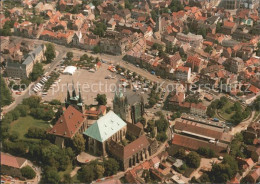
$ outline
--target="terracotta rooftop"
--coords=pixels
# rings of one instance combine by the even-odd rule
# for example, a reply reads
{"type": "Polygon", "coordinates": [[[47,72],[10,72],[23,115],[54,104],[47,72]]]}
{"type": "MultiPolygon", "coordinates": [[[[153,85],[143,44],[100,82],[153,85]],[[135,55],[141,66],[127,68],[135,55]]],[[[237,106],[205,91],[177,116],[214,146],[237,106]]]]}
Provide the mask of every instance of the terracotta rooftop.
{"type": "Polygon", "coordinates": [[[214,144],[204,141],[196,139],[189,137],[183,135],[175,134],[173,139],[172,140],[172,144],[175,145],[183,147],[189,149],[193,150],[197,150],[200,147],[206,147],[210,148],[216,152],[217,153],[221,154],[226,152],[227,146],[228,145],[220,144],[214,144]]]}
{"type": "Polygon", "coordinates": [[[15,168],[21,168],[24,163],[26,162],[26,159],[18,157],[13,156],[5,153],[1,152],[1,165],[4,165],[15,168]]]}
{"type": "Polygon", "coordinates": [[[81,112],[76,109],[72,106],[69,106],[64,113],[58,120],[51,130],[48,133],[58,136],[66,137],[71,138],[76,134],[82,125],[85,119],[85,118],[81,112]]]}

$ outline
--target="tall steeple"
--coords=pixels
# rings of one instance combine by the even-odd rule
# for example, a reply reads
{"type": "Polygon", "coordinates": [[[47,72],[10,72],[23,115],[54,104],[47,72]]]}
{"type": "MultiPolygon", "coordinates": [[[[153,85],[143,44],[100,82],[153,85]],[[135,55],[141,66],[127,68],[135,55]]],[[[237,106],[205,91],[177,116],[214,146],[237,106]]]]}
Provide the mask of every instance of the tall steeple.
{"type": "Polygon", "coordinates": [[[69,101],[71,96],[70,95],[68,84],[67,82],[67,101],[69,101]]]}
{"type": "Polygon", "coordinates": [[[81,103],[83,102],[81,95],[80,88],[78,88],[79,90],[79,95],[78,102],[81,103]]]}
{"type": "Polygon", "coordinates": [[[74,99],[77,95],[76,96],[76,91],[74,86],[74,82],[72,81],[73,84],[72,89],[72,96],[74,99]]]}

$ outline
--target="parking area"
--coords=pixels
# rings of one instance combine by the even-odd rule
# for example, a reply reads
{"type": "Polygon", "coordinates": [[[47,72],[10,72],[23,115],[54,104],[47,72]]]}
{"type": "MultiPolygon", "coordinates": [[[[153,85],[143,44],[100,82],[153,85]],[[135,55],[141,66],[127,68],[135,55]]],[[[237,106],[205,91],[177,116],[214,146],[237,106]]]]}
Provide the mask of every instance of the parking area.
{"type": "Polygon", "coordinates": [[[106,69],[108,68],[104,65],[102,65],[97,71],[93,72],[83,69],[79,69],[72,75],[66,75],[62,74],[61,73],[59,82],[49,89],[46,96],[43,97],[43,100],[49,101],[53,99],[57,99],[63,102],[67,95],[67,89],[69,88],[72,93],[72,85],[74,82],[74,86],[78,94],[78,90],[80,87],[81,94],[85,104],[88,105],[92,104],[96,104],[95,98],[98,93],[102,94],[106,94],[107,98],[107,102],[109,106],[110,104],[111,106],[114,95],[115,88],[118,86],[118,78],[116,77],[112,79],[105,79],[106,75],[111,75],[111,72],[106,69]]]}

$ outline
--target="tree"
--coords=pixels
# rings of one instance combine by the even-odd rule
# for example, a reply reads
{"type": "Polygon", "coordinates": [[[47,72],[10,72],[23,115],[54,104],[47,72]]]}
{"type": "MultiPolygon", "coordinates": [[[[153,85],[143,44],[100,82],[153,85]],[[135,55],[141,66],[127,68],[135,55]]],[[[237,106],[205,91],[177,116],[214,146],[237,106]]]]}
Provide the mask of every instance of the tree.
{"type": "Polygon", "coordinates": [[[216,26],[216,32],[219,33],[221,32],[222,28],[222,23],[218,22],[216,26]]]}
{"type": "Polygon", "coordinates": [[[186,154],[185,155],[185,150],[182,148],[180,148],[175,154],[174,156],[181,159],[184,159],[186,154]]]}
{"type": "Polygon", "coordinates": [[[56,99],[54,99],[50,101],[50,104],[53,105],[61,105],[61,104],[60,100],[56,99]]]}
{"type": "Polygon", "coordinates": [[[147,132],[152,132],[150,131],[154,130],[155,126],[155,124],[154,120],[148,120],[147,125],[147,129],[146,127],[147,132]]]}
{"type": "Polygon", "coordinates": [[[199,178],[202,183],[210,182],[210,179],[208,175],[209,174],[203,173],[201,177],[199,178]]]}
{"type": "Polygon", "coordinates": [[[105,94],[97,94],[97,97],[95,99],[98,103],[98,105],[106,105],[107,103],[107,99],[105,94]]]}
{"type": "Polygon", "coordinates": [[[211,46],[207,46],[204,50],[205,52],[210,53],[212,52],[213,48],[211,46]]]}
{"type": "Polygon", "coordinates": [[[43,65],[40,63],[36,63],[33,67],[33,69],[31,73],[30,72],[30,77],[31,81],[36,81],[39,77],[43,75],[44,71],[43,69],[43,65]]]}
{"type": "Polygon", "coordinates": [[[200,157],[197,153],[192,151],[192,152],[189,153],[186,157],[186,164],[190,167],[194,168],[198,168],[200,166],[200,162],[201,158],[200,157]]]}
{"type": "Polygon", "coordinates": [[[1,102],[1,107],[8,105],[10,105],[12,101],[12,98],[11,93],[4,80],[2,77],[2,74],[0,77],[1,82],[0,85],[1,102]]]}
{"type": "Polygon", "coordinates": [[[125,8],[131,10],[135,7],[133,5],[130,1],[132,0],[125,0],[125,8]]]}
{"type": "Polygon", "coordinates": [[[169,6],[169,7],[172,13],[173,12],[177,12],[184,9],[184,8],[180,1],[178,0],[173,0],[169,6]]]}
{"type": "Polygon", "coordinates": [[[35,108],[39,107],[41,99],[41,97],[34,95],[30,96],[29,98],[23,99],[22,103],[23,105],[27,105],[31,108],[35,108]]]}
{"type": "Polygon", "coordinates": [[[167,140],[168,137],[167,136],[165,132],[159,132],[157,135],[156,139],[159,141],[163,142],[167,140]]]}
{"type": "Polygon", "coordinates": [[[94,30],[93,29],[93,33],[96,35],[100,35],[98,36],[103,37],[107,28],[106,24],[105,24],[102,22],[98,22],[97,24],[96,22],[96,26],[94,30]]]}
{"type": "Polygon", "coordinates": [[[59,183],[60,179],[60,178],[59,174],[55,168],[49,168],[44,171],[46,172],[43,172],[43,179],[44,183],[57,184],[59,183]]]}
{"type": "Polygon", "coordinates": [[[55,50],[55,46],[53,44],[49,43],[47,44],[46,45],[46,49],[45,53],[46,61],[47,63],[51,63],[56,56],[55,50]]]}
{"type": "Polygon", "coordinates": [[[199,147],[197,151],[200,155],[205,156],[208,158],[211,158],[215,156],[215,153],[211,148],[199,147]]]}
{"type": "Polygon", "coordinates": [[[101,165],[97,164],[95,168],[96,173],[94,174],[96,174],[96,178],[102,178],[105,171],[104,167],[101,165]]]}
{"type": "Polygon", "coordinates": [[[142,124],[145,128],[146,124],[146,119],[143,117],[141,117],[137,120],[141,123],[142,123],[142,124]]]}
{"type": "Polygon", "coordinates": [[[80,153],[84,151],[85,149],[85,140],[82,135],[83,134],[77,134],[73,139],[73,146],[74,146],[77,153],[80,153]]]}
{"type": "Polygon", "coordinates": [[[206,38],[207,32],[206,28],[202,27],[201,26],[198,30],[197,28],[197,33],[198,35],[202,35],[204,37],[202,38],[206,38]]]}
{"type": "Polygon", "coordinates": [[[31,81],[25,78],[21,80],[20,85],[22,89],[25,89],[30,85],[31,81]]]}
{"type": "Polygon", "coordinates": [[[119,164],[115,159],[111,158],[107,159],[104,161],[105,174],[104,172],[105,176],[108,176],[116,174],[119,169],[119,164]]]}
{"type": "Polygon", "coordinates": [[[96,45],[93,49],[93,51],[95,54],[100,53],[101,53],[101,47],[98,45],[96,45]]]}
{"type": "Polygon", "coordinates": [[[64,174],[64,183],[68,184],[72,184],[73,183],[73,179],[71,177],[69,173],[65,173],[67,174],[64,174]]]}
{"type": "Polygon", "coordinates": [[[28,179],[32,179],[35,178],[36,174],[34,170],[29,166],[26,166],[22,168],[21,169],[22,176],[28,179]]]}
{"type": "Polygon", "coordinates": [[[70,61],[73,57],[73,52],[67,52],[66,56],[70,61]]]}
{"type": "Polygon", "coordinates": [[[78,178],[81,182],[85,183],[89,183],[93,181],[95,176],[94,169],[94,167],[90,165],[85,165],[87,166],[83,166],[78,172],[78,178]]]}
{"type": "Polygon", "coordinates": [[[21,116],[23,117],[27,116],[28,113],[30,108],[29,107],[28,105],[19,104],[16,108],[20,113],[21,116]]]}

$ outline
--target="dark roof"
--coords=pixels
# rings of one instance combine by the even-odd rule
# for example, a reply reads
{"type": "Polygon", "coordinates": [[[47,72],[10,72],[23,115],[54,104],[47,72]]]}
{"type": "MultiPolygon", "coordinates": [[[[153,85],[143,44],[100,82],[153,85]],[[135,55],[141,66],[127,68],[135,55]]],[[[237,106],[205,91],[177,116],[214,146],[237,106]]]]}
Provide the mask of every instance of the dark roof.
{"type": "Polygon", "coordinates": [[[127,132],[130,134],[136,136],[134,137],[139,137],[142,131],[142,127],[141,129],[140,127],[136,125],[131,123],[127,123],[127,132]]]}
{"type": "Polygon", "coordinates": [[[58,120],[54,126],[48,133],[59,136],[71,138],[76,134],[81,127],[85,119],[85,118],[81,112],[76,109],[72,106],[69,106],[64,113],[58,120]]]}

